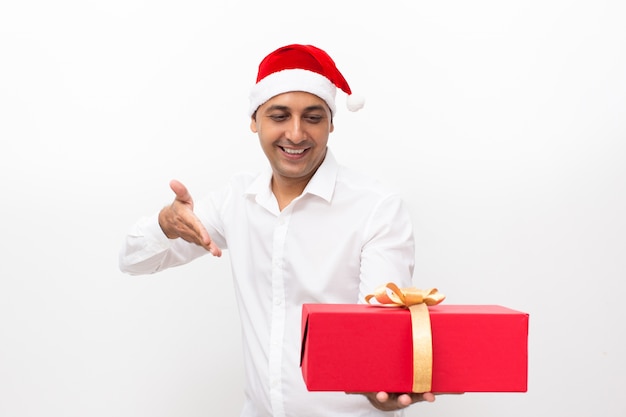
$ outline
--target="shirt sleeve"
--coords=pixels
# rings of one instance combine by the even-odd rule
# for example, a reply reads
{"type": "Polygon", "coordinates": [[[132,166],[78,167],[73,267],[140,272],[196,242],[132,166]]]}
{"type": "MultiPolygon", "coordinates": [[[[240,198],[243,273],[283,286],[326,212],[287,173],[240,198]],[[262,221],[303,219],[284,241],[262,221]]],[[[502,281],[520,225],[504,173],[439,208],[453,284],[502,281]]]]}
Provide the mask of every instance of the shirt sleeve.
{"type": "Polygon", "coordinates": [[[359,291],[359,302],[364,302],[365,295],[373,293],[376,288],[387,283],[392,282],[401,287],[412,287],[412,279],[415,263],[415,246],[413,230],[410,214],[403,201],[398,195],[392,195],[382,200],[373,210],[365,228],[365,244],[362,249],[359,291]]]}
{"type": "Polygon", "coordinates": [[[133,275],[151,274],[172,267],[184,264],[208,253],[205,249],[197,245],[187,242],[182,239],[168,239],[160,228],[158,221],[158,213],[151,216],[141,219],[130,230],[119,253],[119,267],[121,271],[133,275]]]}

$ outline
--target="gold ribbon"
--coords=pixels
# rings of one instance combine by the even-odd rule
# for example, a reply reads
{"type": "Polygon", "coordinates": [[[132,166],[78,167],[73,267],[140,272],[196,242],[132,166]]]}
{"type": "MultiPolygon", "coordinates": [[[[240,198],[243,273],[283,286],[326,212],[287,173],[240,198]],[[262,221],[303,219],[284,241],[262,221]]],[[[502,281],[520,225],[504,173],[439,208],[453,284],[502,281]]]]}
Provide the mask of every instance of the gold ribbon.
{"type": "Polygon", "coordinates": [[[427,306],[432,306],[440,303],[445,299],[445,295],[439,293],[436,288],[422,290],[412,287],[401,289],[393,283],[389,283],[376,289],[374,293],[366,296],[365,300],[369,305],[371,299],[375,298],[380,305],[392,307],[407,307],[411,315],[413,350],[413,377],[412,392],[419,393],[430,392],[432,380],[432,336],[429,312],[427,306]]]}

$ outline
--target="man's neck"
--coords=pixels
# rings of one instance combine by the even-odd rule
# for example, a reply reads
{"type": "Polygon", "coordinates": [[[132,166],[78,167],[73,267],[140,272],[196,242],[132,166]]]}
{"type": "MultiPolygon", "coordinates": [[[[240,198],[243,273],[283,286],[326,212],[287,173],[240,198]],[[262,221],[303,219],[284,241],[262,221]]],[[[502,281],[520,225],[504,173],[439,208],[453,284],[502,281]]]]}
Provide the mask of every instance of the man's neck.
{"type": "Polygon", "coordinates": [[[283,178],[273,175],[271,184],[273,193],[278,202],[279,210],[281,211],[291,203],[296,198],[301,195],[311,178],[297,179],[283,178]]]}
{"type": "Polygon", "coordinates": [[[278,175],[276,171],[273,172],[271,182],[272,191],[278,203],[279,209],[281,211],[291,203],[295,199],[301,195],[308,184],[322,164],[328,153],[325,153],[324,158],[314,170],[307,176],[295,178],[278,175]]]}

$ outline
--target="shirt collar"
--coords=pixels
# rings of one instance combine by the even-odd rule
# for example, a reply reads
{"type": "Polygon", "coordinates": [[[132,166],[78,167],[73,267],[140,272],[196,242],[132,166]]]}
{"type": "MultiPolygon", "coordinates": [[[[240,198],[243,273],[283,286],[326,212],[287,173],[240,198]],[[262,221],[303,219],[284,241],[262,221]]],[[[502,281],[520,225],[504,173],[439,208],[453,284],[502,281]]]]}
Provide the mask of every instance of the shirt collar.
{"type": "MultiPolygon", "coordinates": [[[[312,194],[320,197],[329,202],[331,200],[334,190],[339,167],[337,162],[331,151],[327,148],[325,159],[315,173],[305,188],[302,194],[312,194]]],[[[271,183],[272,173],[271,168],[268,168],[257,176],[257,177],[248,187],[245,193],[247,195],[257,195],[257,201],[269,199],[272,195],[271,188],[271,183]]]]}
{"type": "Polygon", "coordinates": [[[312,194],[320,197],[330,203],[335,187],[335,185],[338,172],[338,164],[330,149],[327,149],[326,155],[324,160],[305,188],[302,194],[312,194]]]}

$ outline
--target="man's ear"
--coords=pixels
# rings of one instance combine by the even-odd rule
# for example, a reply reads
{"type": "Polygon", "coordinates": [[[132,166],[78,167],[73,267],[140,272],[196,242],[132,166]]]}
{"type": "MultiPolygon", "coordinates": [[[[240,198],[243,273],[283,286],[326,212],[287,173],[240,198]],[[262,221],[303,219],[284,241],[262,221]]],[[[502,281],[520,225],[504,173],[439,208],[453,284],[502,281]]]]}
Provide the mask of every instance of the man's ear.
{"type": "Polygon", "coordinates": [[[329,132],[332,133],[334,130],[334,123],[331,121],[333,120],[331,120],[329,132]]]}
{"type": "Polygon", "coordinates": [[[256,120],[256,113],[251,116],[250,128],[253,133],[258,133],[257,125],[256,120]]]}

